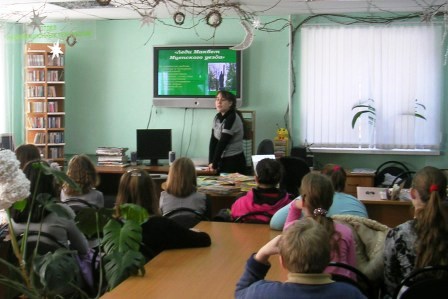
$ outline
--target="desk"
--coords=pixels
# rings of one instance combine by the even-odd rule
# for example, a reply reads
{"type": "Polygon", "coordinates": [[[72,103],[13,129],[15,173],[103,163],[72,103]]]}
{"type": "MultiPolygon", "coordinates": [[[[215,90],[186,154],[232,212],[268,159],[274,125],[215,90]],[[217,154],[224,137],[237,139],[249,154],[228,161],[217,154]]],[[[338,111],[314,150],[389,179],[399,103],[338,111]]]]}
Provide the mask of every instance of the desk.
{"type": "Polygon", "coordinates": [[[363,187],[373,187],[374,185],[374,180],[375,174],[373,173],[357,173],[347,172],[346,181],[344,192],[353,195],[355,198],[357,195],[357,188],[358,186],[363,187]]]}
{"type": "MultiPolygon", "coordinates": [[[[141,168],[145,170],[151,174],[168,174],[169,170],[169,166],[149,166],[139,165],[137,166],[129,166],[125,167],[113,166],[96,166],[96,170],[100,177],[100,185],[96,188],[101,191],[106,195],[116,196],[118,189],[120,179],[123,173],[133,168],[141,168]]],[[[163,178],[153,178],[157,185],[160,192],[160,185],[167,179],[163,178]]],[[[211,175],[213,173],[201,170],[196,173],[199,175],[211,175]]]]}
{"type": "Polygon", "coordinates": [[[366,207],[369,217],[369,218],[373,219],[390,227],[394,227],[413,218],[413,214],[412,205],[411,201],[397,200],[383,200],[380,199],[376,200],[360,200],[366,207]]]}
{"type": "MultiPolygon", "coordinates": [[[[169,170],[169,166],[146,166],[141,165],[137,166],[122,167],[116,166],[96,166],[96,169],[100,177],[100,183],[97,189],[102,192],[109,203],[109,207],[113,206],[113,203],[117,194],[120,179],[123,173],[132,168],[136,167],[143,168],[151,174],[167,174],[169,170]]],[[[221,210],[219,209],[229,208],[237,198],[244,194],[244,192],[237,192],[226,195],[207,193],[210,203],[210,216],[214,216],[221,210]]],[[[156,195],[162,191],[161,184],[166,181],[166,178],[162,177],[160,178],[153,178],[156,185],[156,195]]],[[[212,175],[216,175],[207,171],[197,170],[197,176],[212,175]]]]}
{"type": "MultiPolygon", "coordinates": [[[[389,226],[393,227],[410,219],[414,216],[411,211],[411,203],[407,201],[371,200],[363,200],[370,218],[389,226]]],[[[101,191],[107,196],[116,196],[121,175],[130,168],[107,166],[96,166],[97,171],[100,175],[101,182],[97,189],[101,191]]],[[[215,216],[222,208],[230,208],[234,201],[244,193],[237,192],[234,194],[225,195],[217,194],[207,194],[210,201],[211,216],[215,216]]],[[[366,187],[373,186],[374,175],[369,173],[365,174],[351,173],[347,174],[346,192],[353,194],[353,187],[355,191],[354,195],[356,198],[356,186],[364,186],[366,187]]],[[[169,170],[169,166],[137,166],[146,170],[150,173],[159,174],[166,174],[169,170]]],[[[154,178],[158,194],[160,194],[161,188],[161,184],[166,180],[163,178],[154,178]]],[[[198,171],[198,175],[212,174],[210,172],[198,171]]]]}
{"type": "MultiPolygon", "coordinates": [[[[109,293],[104,294],[103,299],[118,299],[165,298],[170,299],[181,298],[185,299],[192,298],[205,298],[224,299],[233,298],[236,284],[243,272],[248,257],[280,232],[270,230],[268,225],[254,224],[244,224],[213,222],[201,222],[195,227],[210,234],[212,241],[211,247],[202,248],[171,250],[164,251],[145,265],[146,273],[144,277],[130,277],[109,293]]],[[[278,258],[271,257],[272,266],[266,278],[272,280],[287,281],[287,272],[281,268],[278,258]]]]}

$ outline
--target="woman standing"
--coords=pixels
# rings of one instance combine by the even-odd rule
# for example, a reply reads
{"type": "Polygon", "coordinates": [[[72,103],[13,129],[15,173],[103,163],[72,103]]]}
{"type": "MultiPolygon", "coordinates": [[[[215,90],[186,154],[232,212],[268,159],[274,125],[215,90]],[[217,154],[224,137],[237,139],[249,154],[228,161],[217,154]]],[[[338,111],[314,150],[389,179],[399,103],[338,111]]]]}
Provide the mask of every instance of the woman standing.
{"type": "Polygon", "coordinates": [[[213,121],[213,126],[209,149],[209,170],[218,172],[231,173],[237,172],[242,174],[246,174],[246,162],[243,150],[243,144],[244,128],[242,115],[236,108],[236,96],[227,91],[219,91],[215,100],[215,107],[218,112],[213,121]]]}

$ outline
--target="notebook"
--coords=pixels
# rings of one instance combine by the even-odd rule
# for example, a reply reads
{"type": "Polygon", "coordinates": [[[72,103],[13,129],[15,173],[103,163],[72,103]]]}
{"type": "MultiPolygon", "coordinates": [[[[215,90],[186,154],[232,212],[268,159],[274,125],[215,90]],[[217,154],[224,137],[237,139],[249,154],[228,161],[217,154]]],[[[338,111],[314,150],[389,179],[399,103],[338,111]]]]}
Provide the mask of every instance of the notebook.
{"type": "Polygon", "coordinates": [[[254,174],[257,175],[256,171],[256,167],[257,163],[263,159],[267,158],[274,159],[275,159],[275,155],[271,154],[269,155],[252,155],[252,162],[253,166],[254,174]]]}

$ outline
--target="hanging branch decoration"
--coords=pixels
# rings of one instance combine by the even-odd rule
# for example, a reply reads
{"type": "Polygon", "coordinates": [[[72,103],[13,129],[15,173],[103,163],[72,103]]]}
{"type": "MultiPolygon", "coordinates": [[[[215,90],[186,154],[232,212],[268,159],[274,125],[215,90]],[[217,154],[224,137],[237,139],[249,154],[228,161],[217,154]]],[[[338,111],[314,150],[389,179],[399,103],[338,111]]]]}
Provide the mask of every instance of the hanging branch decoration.
{"type": "Polygon", "coordinates": [[[33,33],[36,28],[41,32],[41,27],[43,24],[42,20],[43,21],[46,17],[47,16],[39,16],[39,15],[33,8],[33,16],[29,25],[33,27],[33,33]]]}
{"type": "Polygon", "coordinates": [[[244,40],[239,44],[235,46],[230,48],[230,49],[237,50],[243,50],[249,48],[253,41],[254,36],[252,30],[252,29],[247,22],[243,21],[241,21],[241,25],[242,25],[244,29],[246,34],[244,40]]]}
{"type": "Polygon", "coordinates": [[[59,58],[59,55],[63,53],[60,46],[59,45],[59,40],[52,45],[54,46],[48,46],[51,50],[52,55],[52,59],[56,58],[55,57],[59,58]]]}
{"type": "Polygon", "coordinates": [[[96,0],[97,3],[102,6],[106,6],[110,4],[111,0],[96,0]]]}
{"type": "Polygon", "coordinates": [[[219,26],[222,22],[222,18],[221,13],[217,10],[212,10],[207,14],[205,18],[207,25],[208,25],[215,28],[219,26]]]}
{"type": "Polygon", "coordinates": [[[76,36],[73,33],[69,35],[68,37],[67,35],[66,42],[70,47],[73,47],[77,42],[76,36]]]}
{"type": "Polygon", "coordinates": [[[150,11],[150,12],[143,15],[142,14],[141,24],[140,28],[141,28],[146,25],[148,27],[155,22],[156,17],[153,15],[153,11],[150,11]]]}
{"type": "Polygon", "coordinates": [[[185,18],[185,14],[181,12],[176,12],[173,17],[173,19],[175,23],[175,24],[180,26],[184,24],[185,18]]]}
{"type": "Polygon", "coordinates": [[[258,18],[254,18],[253,22],[252,20],[252,25],[254,29],[258,29],[262,27],[262,25],[260,19],[257,17],[258,18]]]}

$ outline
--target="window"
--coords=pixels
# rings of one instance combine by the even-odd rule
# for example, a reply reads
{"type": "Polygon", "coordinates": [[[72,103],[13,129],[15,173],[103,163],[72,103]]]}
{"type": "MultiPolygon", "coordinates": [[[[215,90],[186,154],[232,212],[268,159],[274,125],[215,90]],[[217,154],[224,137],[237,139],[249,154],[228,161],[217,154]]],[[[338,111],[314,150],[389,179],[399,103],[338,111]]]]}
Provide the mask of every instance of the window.
{"type": "Polygon", "coordinates": [[[439,150],[441,137],[442,75],[442,28],[438,25],[403,24],[384,26],[305,26],[301,28],[300,53],[300,81],[299,126],[301,142],[319,148],[368,148],[389,150],[394,149],[412,150],[416,149],[439,150]],[[357,112],[362,112],[353,126],[352,123],[357,112]],[[352,109],[356,104],[362,107],[352,109]]]}
{"type": "Polygon", "coordinates": [[[7,132],[7,121],[8,117],[7,113],[8,111],[6,103],[6,95],[5,72],[5,53],[4,30],[0,26],[0,134],[7,132]]]}

